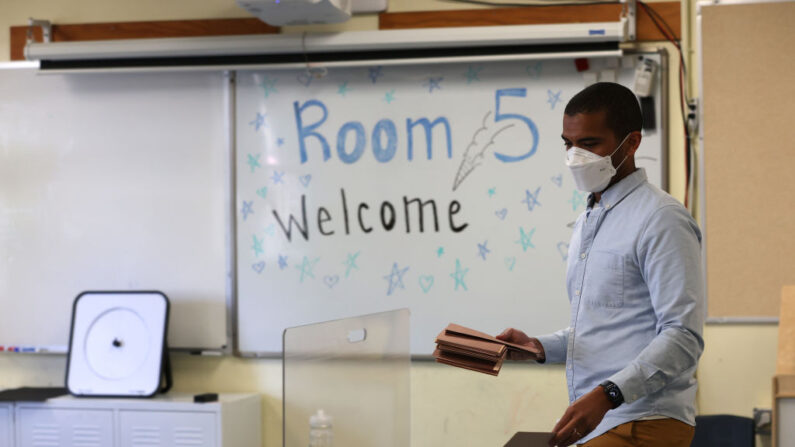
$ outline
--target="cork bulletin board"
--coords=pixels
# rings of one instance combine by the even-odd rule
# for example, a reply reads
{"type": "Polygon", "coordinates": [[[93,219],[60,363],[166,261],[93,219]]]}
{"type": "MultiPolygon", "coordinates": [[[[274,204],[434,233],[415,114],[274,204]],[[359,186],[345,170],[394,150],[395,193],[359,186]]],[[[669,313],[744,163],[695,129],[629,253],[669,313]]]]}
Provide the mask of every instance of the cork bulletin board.
{"type": "Polygon", "coordinates": [[[705,236],[708,303],[711,321],[773,320],[778,317],[782,286],[795,283],[795,136],[795,94],[793,44],[795,40],[795,2],[721,2],[700,4],[699,16],[703,110],[702,115],[702,200],[705,236]]]}

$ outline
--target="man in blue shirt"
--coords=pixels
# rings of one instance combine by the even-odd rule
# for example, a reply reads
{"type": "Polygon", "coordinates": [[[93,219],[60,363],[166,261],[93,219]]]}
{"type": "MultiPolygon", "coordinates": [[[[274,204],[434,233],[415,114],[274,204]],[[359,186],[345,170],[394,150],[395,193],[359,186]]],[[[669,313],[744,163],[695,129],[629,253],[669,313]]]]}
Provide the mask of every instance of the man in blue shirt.
{"type": "Polygon", "coordinates": [[[497,338],[538,347],[543,353],[533,360],[549,363],[565,363],[570,405],[554,428],[550,445],[584,444],[588,447],[643,446],[689,447],[695,426],[696,367],[704,346],[702,332],[705,313],[705,300],[699,228],[685,208],[671,196],[647,182],[645,170],[635,168],[634,155],[641,142],[642,115],[635,94],[617,83],[596,83],[574,96],[565,108],[562,135],[566,148],[566,161],[579,189],[590,192],[586,211],[577,220],[570,243],[566,282],[571,307],[570,326],[553,334],[532,338],[517,329],[508,328],[497,338]]]}

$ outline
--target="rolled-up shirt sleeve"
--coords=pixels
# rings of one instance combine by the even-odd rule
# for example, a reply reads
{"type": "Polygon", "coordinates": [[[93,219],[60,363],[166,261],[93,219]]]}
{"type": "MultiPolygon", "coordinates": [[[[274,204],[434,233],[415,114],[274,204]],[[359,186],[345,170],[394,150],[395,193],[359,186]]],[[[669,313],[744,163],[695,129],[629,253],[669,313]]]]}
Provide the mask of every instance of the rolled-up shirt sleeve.
{"type": "Polygon", "coordinates": [[[539,341],[544,349],[545,353],[545,359],[544,363],[565,363],[566,359],[569,333],[569,328],[566,328],[553,333],[536,337],[539,341]]]}
{"type": "Polygon", "coordinates": [[[648,287],[657,322],[655,338],[638,355],[631,363],[608,379],[616,384],[623,394],[625,402],[629,403],[660,390],[673,379],[689,372],[694,372],[704,347],[702,333],[706,308],[700,244],[701,236],[698,227],[684,208],[667,205],[651,215],[637,247],[637,254],[642,274],[648,287]]]}

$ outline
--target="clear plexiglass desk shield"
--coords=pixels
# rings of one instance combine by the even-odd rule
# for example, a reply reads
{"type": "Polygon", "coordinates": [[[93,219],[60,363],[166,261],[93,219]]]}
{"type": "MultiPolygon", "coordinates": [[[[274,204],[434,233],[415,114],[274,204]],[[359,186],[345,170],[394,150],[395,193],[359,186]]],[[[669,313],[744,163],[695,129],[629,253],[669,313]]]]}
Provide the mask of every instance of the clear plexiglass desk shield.
{"type": "Polygon", "coordinates": [[[284,447],[305,447],[309,445],[310,417],[321,410],[332,418],[333,447],[409,447],[410,437],[410,358],[409,309],[385,312],[285,329],[283,337],[283,381],[284,447]]]}

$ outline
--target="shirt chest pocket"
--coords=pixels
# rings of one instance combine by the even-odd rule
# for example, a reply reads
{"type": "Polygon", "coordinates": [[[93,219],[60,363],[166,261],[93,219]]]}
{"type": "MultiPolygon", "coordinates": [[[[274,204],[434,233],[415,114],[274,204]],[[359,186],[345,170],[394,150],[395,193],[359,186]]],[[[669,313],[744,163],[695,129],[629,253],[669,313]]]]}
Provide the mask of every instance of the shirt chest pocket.
{"type": "Polygon", "coordinates": [[[612,252],[593,250],[589,255],[586,268],[583,292],[583,299],[588,307],[605,308],[619,308],[624,306],[624,281],[625,269],[623,256],[612,252]]]}

